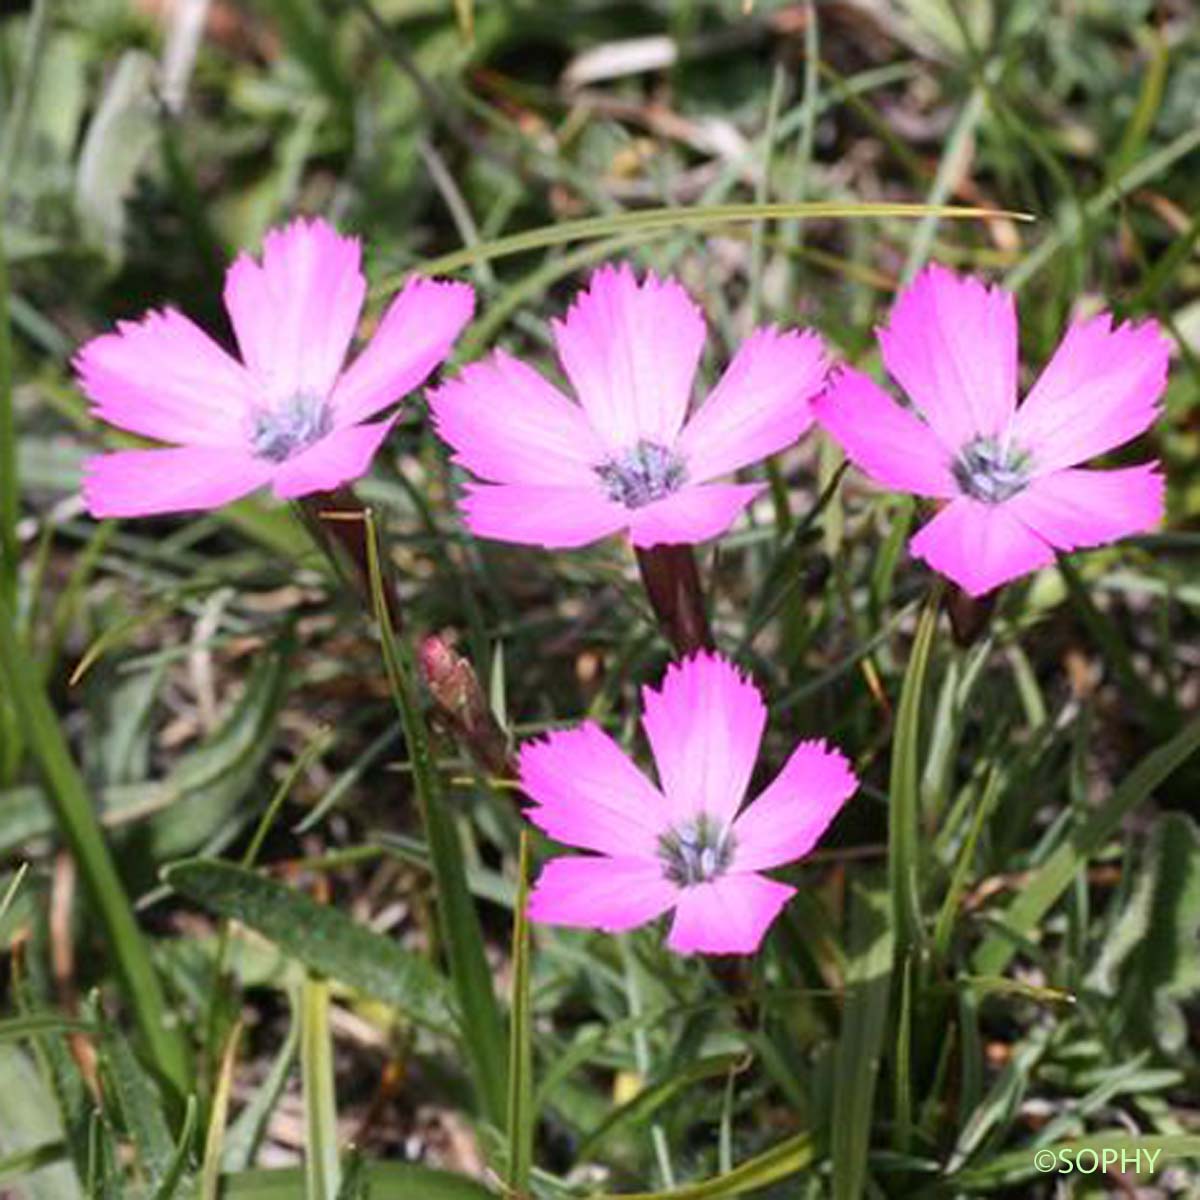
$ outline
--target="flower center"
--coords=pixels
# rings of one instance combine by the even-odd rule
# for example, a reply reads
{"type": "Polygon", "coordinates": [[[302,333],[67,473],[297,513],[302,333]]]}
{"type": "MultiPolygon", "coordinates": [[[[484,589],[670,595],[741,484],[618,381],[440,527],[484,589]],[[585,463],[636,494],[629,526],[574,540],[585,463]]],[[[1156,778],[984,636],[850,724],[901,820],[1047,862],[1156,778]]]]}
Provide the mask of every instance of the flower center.
{"type": "Polygon", "coordinates": [[[326,436],[332,428],[332,416],[324,398],[313,393],[299,392],[272,408],[260,410],[253,414],[250,436],[254,456],[276,463],[282,463],[326,436]]]}
{"type": "Polygon", "coordinates": [[[593,468],[603,483],[610,498],[630,509],[638,509],[678,491],[687,478],[684,461],[671,449],[658,443],[640,439],[636,445],[620,452],[593,468]]]}
{"type": "Polygon", "coordinates": [[[658,856],[662,864],[664,877],[680,887],[688,887],[711,881],[724,874],[732,863],[736,842],[731,832],[706,813],[701,813],[694,818],[661,835],[658,840],[658,856]]]}
{"type": "Polygon", "coordinates": [[[1030,481],[1030,455],[1018,447],[1002,446],[993,438],[980,436],[965,445],[951,466],[952,473],[963,494],[984,503],[997,504],[1007,500],[1023,490],[1030,481]]]}

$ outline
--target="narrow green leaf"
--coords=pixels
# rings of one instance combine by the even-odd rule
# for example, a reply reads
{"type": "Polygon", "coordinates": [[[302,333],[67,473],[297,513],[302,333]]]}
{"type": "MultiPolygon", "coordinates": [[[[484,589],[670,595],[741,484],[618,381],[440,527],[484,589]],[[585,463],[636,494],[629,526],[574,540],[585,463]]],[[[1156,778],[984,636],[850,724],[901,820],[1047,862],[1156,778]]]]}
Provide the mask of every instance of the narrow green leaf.
{"type": "Polygon", "coordinates": [[[900,1154],[910,1153],[913,1125],[912,1063],[912,997],[915,966],[913,954],[909,954],[903,961],[901,984],[900,1010],[896,1026],[896,1040],[894,1060],[894,1114],[893,1149],[900,1154]]]}
{"type": "Polygon", "coordinates": [[[176,1147],[158,1188],[153,1194],[152,1200],[174,1200],[191,1157],[191,1141],[196,1120],[197,1108],[195,1096],[188,1096],[184,1117],[176,1147]]]}
{"type": "Polygon", "coordinates": [[[952,1174],[970,1158],[994,1129],[1008,1127],[1016,1113],[1034,1071],[1045,1052],[1053,1034],[1053,1027],[1049,1022],[1033,1027],[1029,1035],[1017,1044],[1003,1068],[982,1100],[961,1124],[956,1142],[948,1163],[948,1172],[952,1174]]]}
{"type": "Polygon", "coordinates": [[[15,634],[14,613],[0,594],[0,672],[24,730],[27,741],[40,764],[60,826],[94,902],[124,985],[126,996],[158,1072],[182,1094],[186,1092],[190,1069],[183,1035],[169,1018],[164,994],[81,777],[71,757],[56,715],[44,690],[38,671],[15,634]]]}
{"type": "Polygon", "coordinates": [[[15,900],[26,875],[28,871],[28,863],[23,862],[16,871],[13,876],[0,899],[0,929],[2,929],[10,908],[15,900]]]}
{"type": "Polygon", "coordinates": [[[1151,26],[1144,28],[1145,40],[1149,42],[1148,64],[1142,76],[1138,99],[1115,153],[1110,160],[1109,170],[1110,176],[1118,176],[1137,159],[1162,108],[1168,73],[1171,46],[1169,40],[1155,28],[1151,26]]]}
{"type": "Polygon", "coordinates": [[[39,82],[49,27],[51,0],[35,0],[30,18],[19,74],[10,95],[6,96],[6,111],[0,150],[0,599],[15,610],[17,598],[18,568],[20,550],[17,534],[19,511],[19,483],[17,443],[13,397],[14,374],[7,261],[3,230],[11,183],[16,177],[16,171],[29,127],[29,120],[39,82]]]}
{"type": "Polygon", "coordinates": [[[173,865],[163,870],[163,878],[173,889],[220,915],[237,920],[258,932],[311,969],[339,981],[356,990],[391,1005],[415,1021],[443,1030],[447,1027],[447,982],[421,958],[404,950],[391,939],[370,931],[337,909],[320,904],[300,892],[238,866],[219,861],[194,859],[173,865]]]}
{"type": "Polygon", "coordinates": [[[225,1136],[232,1079],[242,1032],[242,1025],[239,1020],[230,1032],[221,1058],[211,1102],[199,1183],[201,1200],[218,1200],[220,1184],[220,1170],[223,1157],[225,1136]]]}
{"type": "Polygon", "coordinates": [[[981,797],[977,801],[972,823],[962,847],[936,923],[933,939],[934,955],[938,961],[944,961],[949,952],[951,940],[960,902],[974,861],[975,848],[986,818],[990,815],[998,795],[1001,776],[999,771],[993,768],[989,775],[981,797]]]}
{"type": "MultiPolygon", "coordinates": [[[[369,1162],[363,1167],[363,1175],[371,1200],[495,1200],[495,1193],[473,1180],[447,1172],[408,1164],[369,1162]]],[[[222,1176],[220,1193],[222,1200],[294,1200],[304,1195],[305,1175],[301,1168],[255,1169],[222,1176]]],[[[198,1197],[194,1190],[190,1196],[198,1197]]]]}
{"type": "Polygon", "coordinates": [[[507,1185],[518,1196],[527,1193],[532,1165],[534,1132],[536,1115],[533,1106],[532,1015],[529,923],[526,912],[530,872],[530,835],[524,828],[520,836],[518,867],[518,887],[514,912],[512,987],[509,1052],[508,1123],[508,1160],[507,1185]]]}
{"type": "Polygon", "coordinates": [[[340,1189],[341,1171],[336,1122],[336,1103],[333,1068],[332,1036],[329,1024],[329,986],[327,981],[311,976],[303,984],[300,1006],[301,1037],[300,1052],[302,1088],[304,1100],[306,1136],[305,1153],[307,1196],[315,1200],[336,1200],[340,1189]]]}
{"type": "MultiPolygon", "coordinates": [[[[1007,930],[1018,937],[1029,935],[1070,885],[1076,874],[1118,828],[1127,815],[1157,787],[1200,748],[1200,717],[1190,722],[1175,736],[1142,759],[1102,806],[1037,869],[1004,914],[1002,920],[1007,930]]],[[[1000,975],[1017,949],[1012,940],[997,932],[984,941],[973,958],[972,967],[977,974],[1000,975]]]]}
{"type": "Polygon", "coordinates": [[[724,1076],[745,1059],[743,1053],[729,1053],[710,1056],[691,1063],[662,1079],[643,1088],[631,1100],[610,1112],[577,1149],[576,1156],[580,1161],[588,1161],[594,1157],[595,1149],[615,1131],[630,1123],[642,1123],[685,1089],[696,1083],[719,1076],[724,1076]]]}
{"type": "Polygon", "coordinates": [[[920,717],[929,657],[936,629],[940,600],[940,588],[935,588],[921,614],[898,705],[891,761],[888,866],[897,947],[903,953],[922,939],[920,896],[921,865],[919,826],[921,806],[920,802],[921,748],[920,717]]]}
{"type": "Polygon", "coordinates": [[[469,1059],[483,1113],[494,1124],[503,1125],[506,1100],[506,1074],[504,1025],[496,999],[478,915],[467,881],[459,835],[445,798],[414,684],[417,674],[409,645],[393,629],[386,599],[377,532],[369,509],[364,513],[370,590],[391,691],[403,725],[411,762],[414,789],[424,824],[437,890],[438,916],[469,1059]]]}
{"type": "Polygon", "coordinates": [[[834,1088],[831,1121],[831,1147],[834,1200],[858,1200],[864,1188],[876,1084],[885,1030],[894,950],[894,937],[888,921],[892,914],[883,891],[855,891],[852,902],[849,952],[846,975],[846,990],[841,1029],[835,1053],[834,1088]]]}
{"type": "MultiPolygon", "coordinates": [[[[16,423],[13,396],[13,347],[9,316],[9,292],[7,260],[3,234],[3,222],[0,222],[0,599],[15,612],[17,598],[20,549],[17,530],[20,509],[16,423]]],[[[0,693],[0,721],[7,723],[10,710],[7,698],[0,693]]],[[[14,740],[11,736],[3,739],[6,748],[14,740]]]]}
{"type": "MultiPolygon", "coordinates": [[[[445,274],[482,261],[585,239],[608,237],[628,232],[655,231],[669,236],[684,228],[700,229],[729,224],[771,220],[897,218],[910,219],[933,215],[943,219],[993,219],[999,216],[1031,221],[1030,215],[980,208],[901,203],[852,203],[828,201],[759,204],[747,203],[704,206],[673,206],[560,222],[482,243],[418,264],[422,274],[445,274]]],[[[402,285],[403,277],[392,277],[373,288],[373,295],[389,295],[402,285]]]]}
{"type": "Polygon", "coordinates": [[[6,1155],[0,1156],[0,1186],[16,1183],[39,1170],[63,1162],[67,1157],[68,1152],[65,1142],[58,1140],[44,1143],[6,1155]]]}
{"type": "Polygon", "coordinates": [[[167,1172],[174,1156],[174,1144],[164,1116],[163,1100],[158,1088],[138,1061],[124,1036],[114,1027],[105,1023],[100,1045],[103,1071],[124,1120],[124,1126],[130,1135],[140,1168],[151,1187],[158,1188],[167,1172]]]}
{"type": "Polygon", "coordinates": [[[0,1021],[0,1043],[19,1040],[51,1033],[70,1033],[74,1032],[91,1033],[96,1032],[96,1027],[87,1021],[68,1018],[55,1013],[37,1013],[0,1021]]]}
{"type": "Polygon", "coordinates": [[[816,1155],[816,1146],[811,1134],[805,1132],[789,1138],[728,1172],[697,1184],[688,1185],[665,1192],[612,1194],[598,1197],[595,1200],[724,1200],[758,1190],[796,1174],[811,1165],[816,1155]]]}

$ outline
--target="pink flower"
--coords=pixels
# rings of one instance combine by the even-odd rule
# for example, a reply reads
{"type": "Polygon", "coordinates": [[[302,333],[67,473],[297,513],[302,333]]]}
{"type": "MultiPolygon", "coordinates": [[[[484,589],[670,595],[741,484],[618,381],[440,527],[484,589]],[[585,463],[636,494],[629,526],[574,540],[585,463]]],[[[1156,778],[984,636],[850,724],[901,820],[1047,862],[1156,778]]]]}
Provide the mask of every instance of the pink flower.
{"type": "Polygon", "coordinates": [[[524,745],[519,754],[521,786],[536,803],[527,816],[554,839],[597,852],[596,856],[559,857],[546,864],[529,898],[529,915],[534,921],[617,932],[633,928],[674,909],[668,945],[677,952],[751,953],[794,890],[759,873],[807,855],[858,783],[844,756],[819,741],[800,742],[774,781],[739,814],[756,761],[767,714],[759,691],[724,658],[702,653],[669,667],[660,691],[643,689],[644,725],[657,766],[661,789],[650,782],[595,722],[524,745]]]}
{"type": "Polygon", "coordinates": [[[172,444],[170,448],[122,451],[93,457],[85,463],[84,497],[93,517],[123,517],[213,508],[270,484],[278,497],[289,498],[329,489],[364,474],[393,421],[363,424],[420,384],[444,358],[473,309],[473,293],[467,285],[413,278],[390,305],[369,345],[343,370],[366,293],[358,240],[340,236],[325,221],[300,219],[266,236],[261,264],[243,253],[227,272],[224,296],[243,361],[231,357],[185,316],[171,309],[150,313],[84,345],[75,360],[80,386],[93,402],[93,414],[127,431],[172,444]]]}
{"type": "Polygon", "coordinates": [[[563,320],[553,324],[558,357],[579,401],[576,405],[538,373],[502,351],[472,365],[430,397],[436,428],[455,451],[454,460],[488,483],[469,484],[462,506],[467,525],[478,536],[548,547],[578,547],[627,528],[636,546],[699,542],[722,534],[763,487],[710,482],[793,444],[811,423],[809,399],[823,384],[826,363],[818,336],[761,328],[747,339],[706,401],[689,417],[689,403],[705,336],[704,315],[677,283],[648,275],[640,285],[628,266],[600,268],[563,320]]]}
{"type": "Polygon", "coordinates": [[[888,327],[879,333],[884,364],[908,395],[912,408],[900,406],[859,370],[842,370],[813,408],[856,466],[885,486],[949,502],[912,540],[911,551],[976,597],[1053,561],[1056,551],[1098,546],[1157,526],[1163,514],[1164,481],[1156,463],[1103,471],[1081,469],[1076,465],[1129,441],[1153,423],[1166,381],[1169,347],[1153,322],[1115,326],[1107,313],[1074,324],[1022,404],[1017,407],[1017,328],[1014,295],[932,265],[897,298],[888,327]]]}

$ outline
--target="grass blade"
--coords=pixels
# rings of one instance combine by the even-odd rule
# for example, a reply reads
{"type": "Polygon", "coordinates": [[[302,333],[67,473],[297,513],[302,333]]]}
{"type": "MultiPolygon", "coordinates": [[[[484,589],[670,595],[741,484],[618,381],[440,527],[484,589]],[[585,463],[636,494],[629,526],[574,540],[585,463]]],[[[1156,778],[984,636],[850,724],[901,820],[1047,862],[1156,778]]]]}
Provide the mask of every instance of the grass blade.
{"type": "Polygon", "coordinates": [[[527,1194],[532,1164],[535,1115],[533,1100],[532,1021],[530,942],[526,905],[529,888],[530,862],[530,838],[527,830],[521,830],[513,939],[512,998],[510,1023],[508,1109],[508,1160],[507,1186],[517,1196],[527,1194]]]}
{"type": "MultiPolygon", "coordinates": [[[[425,1167],[399,1163],[369,1162],[362,1168],[362,1178],[372,1200],[495,1200],[494,1193],[472,1179],[425,1167]]],[[[293,1200],[305,1194],[305,1174],[300,1168],[276,1168],[272,1169],[254,1169],[222,1176],[220,1193],[222,1200],[293,1200]]]]}
{"type": "Polygon", "coordinates": [[[331,1031],[329,1025],[329,983],[325,980],[310,976],[303,985],[301,1001],[301,1040],[300,1055],[306,1131],[306,1195],[315,1200],[336,1200],[340,1189],[341,1173],[337,1142],[335,1090],[334,1086],[331,1031]]]}
{"type": "Polygon", "coordinates": [[[409,645],[396,635],[386,601],[377,534],[369,509],[365,514],[369,583],[391,691],[401,718],[412,764],[413,785],[425,828],[437,890],[438,915],[470,1064],[484,1117],[498,1126],[503,1123],[506,1099],[505,1032],[485,954],[479,919],[467,882],[457,830],[447,806],[415,687],[416,671],[409,645]]]}
{"type": "MultiPolygon", "coordinates": [[[[419,268],[423,274],[446,274],[482,261],[586,239],[610,237],[625,233],[656,231],[671,236],[683,228],[704,229],[722,225],[769,220],[894,218],[910,219],[932,216],[942,219],[1033,219],[1027,215],[976,207],[938,206],[916,203],[854,203],[823,201],[783,203],[744,203],[688,207],[672,206],[560,222],[489,241],[420,263],[419,268]]],[[[402,285],[403,277],[391,277],[373,289],[373,296],[388,296],[402,285]]]]}
{"type": "Polygon", "coordinates": [[[10,187],[24,144],[48,35],[50,0],[34,0],[19,77],[8,104],[0,150],[0,598],[16,609],[19,548],[16,528],[19,512],[19,481],[13,389],[14,380],[12,336],[9,313],[9,287],[3,231],[10,187]]]}
{"type": "Polygon", "coordinates": [[[175,1154],[175,1147],[164,1114],[164,1108],[159,1090],[137,1059],[125,1038],[118,1030],[105,1024],[101,1045],[101,1061],[109,1089],[123,1117],[124,1128],[128,1131],[139,1169],[152,1189],[157,1189],[165,1178],[175,1154]]]}
{"type": "Polygon", "coordinates": [[[197,1106],[194,1096],[189,1096],[176,1148],[158,1188],[153,1194],[153,1200],[172,1200],[178,1194],[179,1184],[188,1166],[191,1153],[191,1141],[196,1119],[197,1106]]]}
{"type": "Polygon", "coordinates": [[[54,1013],[37,1013],[7,1019],[0,1022],[0,1043],[45,1035],[49,1033],[97,1033],[95,1025],[87,1021],[74,1019],[54,1013]]]}
{"type": "Polygon", "coordinates": [[[200,1177],[200,1190],[201,1200],[218,1200],[220,1192],[220,1175],[233,1072],[236,1061],[243,1026],[239,1020],[232,1029],[221,1057],[212,1098],[200,1177]]]}
{"type": "MultiPolygon", "coordinates": [[[[1174,771],[1200,749],[1200,717],[1190,722],[1175,736],[1142,759],[1102,806],[1036,871],[1003,916],[1004,927],[1018,938],[1030,934],[1069,886],[1076,874],[1118,828],[1125,817],[1174,771]]],[[[972,968],[977,974],[997,975],[1003,972],[1016,950],[1014,941],[998,932],[985,940],[974,956],[972,968]]]]}
{"type": "Polygon", "coordinates": [[[805,1132],[789,1138],[728,1172],[697,1184],[689,1185],[663,1192],[598,1196],[595,1200],[724,1200],[754,1191],[796,1174],[808,1167],[816,1156],[816,1145],[811,1133],[805,1132]]]}
{"type": "Polygon", "coordinates": [[[38,759],[63,837],[69,846],[94,901],[124,985],[125,994],[157,1071],[182,1095],[187,1091],[190,1069],[184,1039],[174,1023],[169,1020],[163,991],[82,779],[72,759],[56,715],[46,695],[37,670],[15,633],[14,613],[0,595],[0,671],[32,752],[38,759]]]}
{"type": "Polygon", "coordinates": [[[940,588],[935,588],[921,614],[898,706],[891,762],[888,866],[897,946],[902,954],[921,940],[922,930],[919,888],[920,872],[920,841],[919,837],[921,764],[920,717],[929,657],[937,624],[940,601],[940,588]]]}
{"type": "Polygon", "coordinates": [[[889,908],[883,890],[855,892],[852,909],[850,954],[846,974],[846,996],[835,1060],[835,1077],[831,1123],[831,1147],[834,1200],[858,1200],[864,1188],[876,1083],[886,1024],[895,940],[889,922],[889,908]]]}

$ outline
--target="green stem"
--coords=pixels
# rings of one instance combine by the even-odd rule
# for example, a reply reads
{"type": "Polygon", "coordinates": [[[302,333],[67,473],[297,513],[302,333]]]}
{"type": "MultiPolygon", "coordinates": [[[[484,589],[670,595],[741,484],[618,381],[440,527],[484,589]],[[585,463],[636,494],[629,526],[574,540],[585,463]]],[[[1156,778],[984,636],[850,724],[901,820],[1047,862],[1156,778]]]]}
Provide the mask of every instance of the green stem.
{"type": "Polygon", "coordinates": [[[330,991],[327,980],[309,976],[303,984],[301,1002],[301,1069],[307,1136],[305,1152],[307,1195],[315,1200],[334,1200],[339,1195],[341,1176],[336,1123],[336,1107],[331,1034],[329,1022],[330,991]]]}
{"type": "Polygon", "coordinates": [[[414,790],[426,833],[432,867],[437,886],[437,909],[440,929],[458,1002],[459,1017],[484,1118],[502,1127],[506,1106],[506,1072],[504,1024],[496,998],[478,914],[467,882],[460,839],[445,796],[416,689],[416,665],[409,645],[395,634],[390,618],[373,515],[367,508],[363,512],[370,589],[381,638],[385,666],[409,750],[414,790]]]}
{"type": "Polygon", "coordinates": [[[520,839],[518,885],[514,914],[513,949],[513,970],[508,1079],[508,1149],[507,1186],[514,1197],[527,1197],[531,1172],[535,1113],[533,1098],[532,1017],[529,924],[527,914],[531,855],[529,831],[523,829],[520,839]]]}
{"type": "Polygon", "coordinates": [[[161,985],[82,779],[74,763],[36,668],[15,633],[15,617],[6,599],[0,595],[0,674],[29,744],[45,776],[48,797],[54,807],[59,827],[80,869],[110,943],[129,1002],[151,1058],[160,1075],[182,1095],[188,1090],[190,1074],[185,1039],[170,1019],[161,985]]]}

